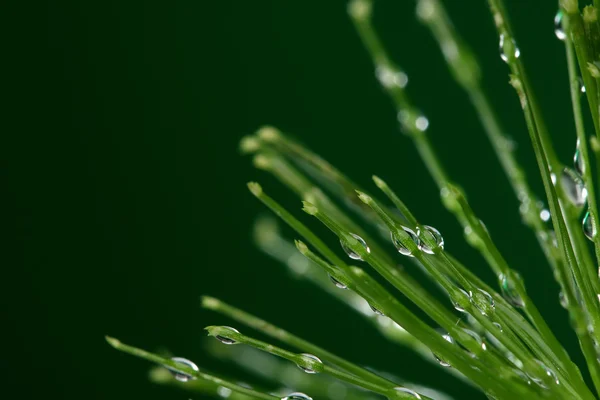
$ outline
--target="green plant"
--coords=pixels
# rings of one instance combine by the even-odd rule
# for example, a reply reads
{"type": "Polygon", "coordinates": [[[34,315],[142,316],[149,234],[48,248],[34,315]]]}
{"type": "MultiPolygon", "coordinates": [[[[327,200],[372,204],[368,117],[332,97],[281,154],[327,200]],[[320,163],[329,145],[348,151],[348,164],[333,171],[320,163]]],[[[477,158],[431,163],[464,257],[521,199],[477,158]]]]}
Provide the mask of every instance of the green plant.
{"type": "MultiPolygon", "coordinates": [[[[600,146],[597,138],[600,133],[600,27],[597,10],[599,0],[580,11],[577,0],[562,0],[556,19],[556,36],[565,43],[577,143],[573,168],[564,166],[556,155],[525,70],[501,0],[488,0],[499,38],[501,56],[510,69],[510,81],[520,101],[549,206],[537,200],[513,154],[512,148],[481,86],[478,62],[453,28],[440,0],[417,0],[417,15],[437,40],[455,80],[467,92],[518,199],[524,223],[532,229],[562,290],[562,301],[578,339],[592,385],[588,385],[527,294],[519,273],[511,268],[494,243],[483,222],[476,215],[461,188],[450,179],[426,134],[429,122],[407,95],[408,76],[390,59],[371,24],[372,0],[351,0],[348,11],[374,63],[378,79],[398,109],[400,129],[411,138],[440,191],[442,202],[463,227],[466,241],[481,253],[498,279],[498,292],[488,285],[444,249],[444,237],[434,228],[423,224],[381,178],[372,179],[392,205],[386,204],[357,185],[326,161],[272,127],[265,127],[240,142],[243,153],[254,153],[254,166],[270,172],[303,200],[303,210],[326,226],[339,240],[346,254],[358,264],[369,265],[377,275],[346,262],[313,232],[253,182],[248,185],[251,192],[302,238],[293,244],[281,236],[273,219],[259,219],[254,232],[260,249],[302,271],[305,276],[366,316],[391,340],[411,348],[446,368],[493,399],[595,399],[600,393],[600,283],[595,269],[600,262],[600,241],[594,177],[600,146]],[[395,259],[372,231],[382,232],[406,260],[414,263],[449,297],[445,305],[409,274],[397,267],[395,259]],[[586,137],[580,93],[582,75],[595,136],[586,137]],[[361,225],[331,198],[344,202],[361,220],[361,225]],[[328,192],[319,189],[309,177],[319,181],[328,192]],[[587,238],[595,251],[589,252],[587,238]],[[395,292],[403,294],[401,302],[395,292]],[[457,310],[463,317],[457,321],[457,310]]],[[[426,388],[406,387],[384,376],[372,372],[212,297],[203,297],[202,307],[219,312],[264,334],[299,353],[261,341],[226,326],[210,326],[205,329],[223,344],[243,344],[258,350],[252,357],[259,358],[262,351],[296,364],[305,375],[295,377],[293,383],[317,398],[328,396],[323,390],[333,379],[343,383],[344,398],[370,399],[371,393],[351,389],[355,386],[392,399],[444,398],[443,394],[426,388]]],[[[274,399],[308,399],[308,395],[249,388],[206,373],[187,360],[155,355],[108,338],[113,347],[163,365],[152,372],[153,379],[224,397],[274,399]]],[[[284,366],[277,364],[268,377],[278,382],[284,366]]],[[[241,360],[235,349],[219,351],[220,356],[241,360]]]]}

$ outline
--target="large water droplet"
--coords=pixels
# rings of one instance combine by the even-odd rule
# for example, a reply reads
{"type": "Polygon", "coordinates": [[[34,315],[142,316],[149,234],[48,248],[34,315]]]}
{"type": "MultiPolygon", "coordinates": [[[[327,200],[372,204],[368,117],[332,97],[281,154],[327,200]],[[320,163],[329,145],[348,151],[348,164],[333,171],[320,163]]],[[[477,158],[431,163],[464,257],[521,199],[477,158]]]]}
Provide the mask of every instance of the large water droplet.
{"type": "MultiPolygon", "coordinates": [[[[238,342],[235,340],[230,338],[223,335],[216,335],[215,338],[224,344],[229,345],[237,344],[238,342]]],[[[230,330],[234,332],[239,334],[240,333],[237,329],[230,327],[229,327],[226,326],[222,327],[230,330]]]]}
{"type": "Polygon", "coordinates": [[[583,175],[585,171],[585,165],[581,152],[581,146],[579,138],[577,141],[576,148],[573,159],[575,171],[580,175],[584,176],[583,175]]]}
{"type": "MultiPolygon", "coordinates": [[[[544,372],[543,373],[548,377],[556,384],[560,384],[560,382],[555,372],[547,367],[544,363],[538,360],[534,360],[537,362],[544,372]]],[[[542,378],[527,374],[531,381],[543,388],[548,388],[542,378]]]]}
{"type": "Polygon", "coordinates": [[[422,397],[415,391],[414,390],[403,387],[397,387],[393,389],[404,394],[409,395],[417,399],[422,399],[422,397]]]}
{"type": "Polygon", "coordinates": [[[507,46],[505,42],[505,35],[501,33],[500,37],[499,46],[501,59],[506,63],[508,63],[510,59],[509,55],[507,55],[505,51],[505,47],[512,47],[512,50],[514,58],[519,58],[520,56],[520,51],[513,39],[512,42],[512,46],[507,46]]]}
{"type": "Polygon", "coordinates": [[[408,80],[408,76],[404,72],[397,70],[385,65],[381,65],[376,68],[376,76],[379,81],[383,87],[390,89],[396,87],[403,88],[407,86],[408,80]]]}
{"type": "Polygon", "coordinates": [[[584,205],[587,199],[587,190],[581,177],[578,173],[573,170],[569,168],[565,168],[562,173],[561,178],[561,185],[567,196],[570,202],[575,206],[580,207],[584,205]]]}
{"type": "Polygon", "coordinates": [[[554,18],[554,26],[555,30],[554,31],[555,35],[559,40],[564,41],[567,37],[565,32],[562,26],[563,13],[560,9],[557,13],[554,18]]]}
{"type": "Polygon", "coordinates": [[[597,233],[594,221],[592,216],[590,212],[588,211],[587,211],[583,219],[582,223],[583,231],[585,235],[589,240],[593,241],[597,233]]]}
{"type": "Polygon", "coordinates": [[[330,275],[329,276],[329,277],[331,281],[337,288],[342,289],[347,289],[347,285],[346,285],[335,278],[334,276],[330,275]]]}
{"type": "MultiPolygon", "coordinates": [[[[441,366],[446,367],[450,367],[451,365],[450,363],[444,360],[436,354],[434,353],[432,353],[434,357],[439,363],[441,366]]],[[[445,334],[441,336],[443,339],[452,344],[454,344],[455,343],[453,338],[448,334],[445,334]]]]}
{"type": "Polygon", "coordinates": [[[300,392],[294,392],[282,398],[281,400],[313,400],[312,398],[305,394],[300,392]]]}
{"type": "Polygon", "coordinates": [[[521,296],[518,293],[516,289],[516,284],[513,279],[521,279],[517,272],[511,272],[512,278],[504,274],[499,274],[499,281],[501,292],[503,296],[509,303],[515,307],[520,308],[524,307],[525,303],[521,296]]]}
{"type": "Polygon", "coordinates": [[[301,355],[306,365],[304,365],[298,364],[298,367],[306,373],[310,374],[314,374],[318,372],[316,369],[317,368],[324,363],[317,357],[314,355],[306,353],[301,354],[301,355]]]}
{"type": "Polygon", "coordinates": [[[466,306],[470,303],[471,295],[471,294],[462,289],[458,289],[460,293],[461,294],[457,294],[463,298],[451,297],[451,301],[453,305],[456,310],[462,313],[466,313],[466,306]]]}
{"type": "Polygon", "coordinates": [[[430,226],[425,225],[421,227],[417,227],[417,235],[419,239],[419,249],[424,252],[428,254],[434,254],[438,250],[444,250],[444,240],[440,232],[436,229],[430,226]],[[430,247],[426,242],[429,241],[435,244],[430,247]]]}
{"type": "MultiPolygon", "coordinates": [[[[196,379],[195,377],[189,374],[175,369],[170,367],[166,367],[173,375],[175,379],[181,382],[188,382],[189,380],[196,379]]],[[[178,357],[174,357],[170,359],[177,364],[191,369],[196,372],[200,370],[199,369],[196,364],[189,360],[184,358],[178,357]]]]}
{"type": "Polygon", "coordinates": [[[492,296],[486,291],[480,288],[478,288],[476,292],[471,296],[471,301],[474,306],[479,310],[482,315],[487,316],[491,315],[495,310],[495,302],[492,296]]]}
{"type": "MultiPolygon", "coordinates": [[[[411,250],[402,244],[402,243],[394,232],[391,232],[391,238],[394,245],[400,254],[407,256],[414,257],[411,250]]],[[[419,247],[420,243],[419,239],[416,233],[410,229],[406,227],[402,226],[403,231],[407,233],[412,241],[419,247]]]]}
{"type": "MultiPolygon", "coordinates": [[[[363,261],[362,257],[348,246],[344,240],[340,240],[340,243],[343,249],[346,253],[351,259],[363,261]]],[[[365,251],[370,254],[370,249],[367,244],[365,240],[358,235],[351,233],[350,232],[350,236],[351,236],[358,241],[360,245],[364,247],[365,251]]]]}

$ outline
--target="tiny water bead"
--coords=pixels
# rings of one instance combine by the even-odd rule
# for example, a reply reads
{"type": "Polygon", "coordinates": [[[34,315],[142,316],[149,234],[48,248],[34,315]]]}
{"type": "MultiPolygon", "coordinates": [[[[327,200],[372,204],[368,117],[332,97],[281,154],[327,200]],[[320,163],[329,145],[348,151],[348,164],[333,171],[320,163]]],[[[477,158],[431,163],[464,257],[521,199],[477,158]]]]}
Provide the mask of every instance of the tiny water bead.
{"type": "Polygon", "coordinates": [[[583,181],[580,175],[572,169],[566,167],[561,174],[561,185],[564,191],[570,202],[574,205],[578,207],[582,207],[586,202],[588,193],[583,181]]]}
{"type": "MultiPolygon", "coordinates": [[[[398,252],[403,255],[407,256],[414,257],[412,250],[411,250],[403,244],[394,232],[391,232],[391,239],[398,252]]],[[[415,243],[418,249],[420,245],[420,240],[416,233],[412,230],[406,227],[402,226],[403,231],[408,234],[411,240],[415,243]]]]}
{"type": "Polygon", "coordinates": [[[545,222],[547,222],[550,220],[551,216],[550,211],[547,209],[542,209],[540,212],[540,219],[545,222]]]}
{"type": "Polygon", "coordinates": [[[525,305],[523,298],[519,295],[516,289],[516,284],[515,279],[521,279],[517,272],[511,272],[509,277],[508,275],[502,274],[499,275],[499,283],[503,297],[513,306],[519,308],[523,308],[525,305]]]}
{"type": "Polygon", "coordinates": [[[440,232],[436,229],[427,225],[421,227],[417,227],[417,236],[419,240],[419,249],[423,252],[429,254],[434,254],[438,250],[444,250],[444,240],[440,232]],[[427,242],[432,242],[433,244],[431,247],[427,242]]]}
{"type": "Polygon", "coordinates": [[[562,307],[566,309],[568,308],[568,300],[563,291],[559,292],[559,302],[562,307]]]}
{"type": "Polygon", "coordinates": [[[413,397],[417,399],[422,399],[422,397],[415,391],[411,389],[403,387],[398,387],[394,388],[394,390],[400,393],[408,395],[413,397]]]}
{"type": "MultiPolygon", "coordinates": [[[[188,382],[189,380],[196,379],[195,377],[189,374],[175,369],[170,367],[166,367],[173,375],[176,380],[182,382],[188,382]]],[[[196,364],[189,360],[184,358],[178,357],[174,357],[170,359],[177,364],[191,369],[196,372],[200,370],[199,369],[196,364]]]]}
{"type": "Polygon", "coordinates": [[[515,41],[511,39],[510,43],[506,42],[506,38],[505,34],[500,34],[499,46],[501,59],[507,64],[513,56],[515,59],[520,57],[520,50],[516,45],[515,41]],[[512,57],[508,56],[512,53],[512,57]]]}
{"type": "MultiPolygon", "coordinates": [[[[444,360],[436,354],[434,353],[432,353],[434,357],[438,362],[441,366],[446,367],[451,367],[451,364],[448,362],[444,360]]],[[[443,335],[442,334],[442,338],[451,344],[453,344],[455,343],[453,338],[448,334],[447,333],[443,335]]]]}
{"type": "Polygon", "coordinates": [[[583,79],[580,77],[579,76],[577,80],[578,82],[579,92],[583,94],[584,93],[586,93],[586,88],[583,79]]]}
{"type": "Polygon", "coordinates": [[[585,165],[581,152],[580,140],[578,139],[577,141],[576,148],[573,159],[574,167],[577,173],[583,176],[585,172],[585,165]]]}
{"type": "MultiPolygon", "coordinates": [[[[343,249],[350,258],[356,260],[363,261],[363,258],[359,254],[352,250],[345,240],[340,239],[340,243],[343,249]]],[[[350,236],[356,240],[365,250],[369,255],[371,251],[367,244],[365,240],[358,235],[351,233],[350,232],[350,236]]]]}
{"type": "Polygon", "coordinates": [[[329,277],[331,281],[337,288],[342,289],[347,289],[347,285],[341,282],[332,275],[329,275],[329,277]]]}
{"type": "Polygon", "coordinates": [[[376,76],[382,86],[389,89],[396,87],[401,88],[405,88],[408,83],[408,76],[403,72],[392,68],[386,65],[381,65],[376,68],[376,76]]]}
{"type": "MultiPolygon", "coordinates": [[[[228,345],[233,345],[238,343],[237,341],[224,335],[217,335],[214,337],[222,343],[228,345]]],[[[230,327],[225,326],[221,327],[230,330],[235,333],[239,334],[240,333],[237,329],[230,327]]]]}
{"type": "Polygon", "coordinates": [[[294,392],[282,398],[281,400],[313,400],[311,397],[303,393],[299,392],[294,392]]]}
{"type": "Polygon", "coordinates": [[[322,361],[314,355],[306,353],[301,354],[304,364],[298,364],[298,367],[306,373],[311,374],[316,374],[319,367],[323,365],[322,361]]]}
{"type": "Polygon", "coordinates": [[[226,387],[222,386],[221,386],[217,388],[217,394],[222,398],[227,398],[232,394],[232,390],[226,387]]]}
{"type": "Polygon", "coordinates": [[[482,289],[478,288],[476,292],[471,296],[471,301],[474,306],[479,310],[482,315],[487,316],[491,315],[495,310],[495,302],[492,296],[486,291],[482,289]]]}
{"type": "Polygon", "coordinates": [[[370,304],[369,305],[369,306],[374,313],[380,316],[384,316],[384,313],[374,306],[370,304]]]}
{"type": "Polygon", "coordinates": [[[561,384],[555,372],[549,368],[542,362],[539,360],[535,360],[538,365],[539,365],[541,369],[540,373],[541,373],[547,377],[546,379],[536,376],[530,375],[532,374],[527,374],[531,381],[535,383],[539,386],[546,389],[548,388],[544,381],[549,379],[554,383],[558,385],[561,384]]]}
{"type": "Polygon", "coordinates": [[[401,125],[402,129],[405,133],[413,133],[416,131],[420,132],[424,132],[428,129],[429,125],[429,120],[423,115],[419,113],[414,110],[402,110],[397,113],[397,118],[401,125]]]}
{"type": "Polygon", "coordinates": [[[597,233],[594,221],[592,216],[590,212],[588,211],[587,211],[583,219],[582,224],[583,231],[585,235],[589,240],[593,241],[596,236],[597,233]]]}
{"type": "Polygon", "coordinates": [[[557,13],[554,18],[554,31],[555,35],[559,40],[563,41],[565,40],[567,36],[562,26],[563,13],[560,9],[557,13]]]}

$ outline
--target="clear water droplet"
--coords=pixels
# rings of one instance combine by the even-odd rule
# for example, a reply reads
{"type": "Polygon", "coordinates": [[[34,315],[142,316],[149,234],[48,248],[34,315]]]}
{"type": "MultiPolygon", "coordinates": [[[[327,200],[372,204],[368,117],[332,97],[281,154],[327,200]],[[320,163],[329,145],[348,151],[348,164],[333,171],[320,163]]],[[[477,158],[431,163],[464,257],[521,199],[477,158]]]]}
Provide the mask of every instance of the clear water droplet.
{"type": "MultiPolygon", "coordinates": [[[[400,254],[407,256],[414,257],[414,256],[411,250],[402,244],[402,242],[396,237],[398,236],[391,231],[391,238],[392,242],[400,254]]],[[[418,249],[420,241],[416,233],[407,227],[401,226],[404,232],[406,232],[416,245],[418,249]]]]}
{"type": "Polygon", "coordinates": [[[513,279],[521,279],[518,273],[514,272],[511,272],[512,278],[504,274],[499,274],[499,283],[503,297],[512,305],[517,308],[521,308],[525,306],[525,303],[521,296],[518,293],[516,289],[516,284],[513,279]]]}
{"type": "MultiPolygon", "coordinates": [[[[551,379],[556,385],[560,384],[560,382],[555,372],[547,367],[544,363],[539,360],[535,360],[542,369],[544,374],[545,375],[551,379]]],[[[543,388],[548,388],[542,378],[534,376],[527,374],[531,381],[535,383],[539,386],[543,388]]]]}
{"type": "Polygon", "coordinates": [[[566,309],[568,308],[568,300],[565,295],[563,291],[559,292],[559,302],[562,307],[566,309]]]}
{"type": "Polygon", "coordinates": [[[501,332],[503,332],[503,329],[500,323],[496,322],[493,322],[493,325],[496,326],[497,329],[501,332]]]}
{"type": "Polygon", "coordinates": [[[306,373],[311,374],[316,374],[318,371],[315,369],[324,363],[317,357],[314,355],[306,353],[301,354],[301,355],[304,360],[308,365],[302,365],[298,364],[298,367],[306,373]]]}
{"type": "Polygon", "coordinates": [[[593,218],[590,212],[588,211],[587,211],[583,219],[582,223],[583,231],[585,235],[589,240],[593,241],[597,234],[597,233],[595,225],[593,218]]]}
{"type": "Polygon", "coordinates": [[[335,278],[334,276],[330,275],[329,276],[329,277],[331,281],[337,288],[342,289],[347,289],[347,285],[346,285],[335,278]]]}
{"type": "Polygon", "coordinates": [[[554,18],[554,26],[555,30],[554,31],[555,35],[559,40],[563,41],[565,40],[567,36],[562,26],[563,12],[559,9],[557,13],[554,18]]]}
{"type": "Polygon", "coordinates": [[[428,129],[429,125],[429,121],[426,117],[415,110],[409,109],[398,111],[397,118],[401,125],[402,129],[405,133],[414,133],[416,130],[420,132],[424,132],[428,129]]]}
{"type": "Polygon", "coordinates": [[[568,168],[565,168],[562,173],[561,178],[561,185],[567,196],[570,202],[575,206],[580,207],[584,205],[587,199],[587,190],[582,179],[580,175],[572,169],[568,168]]]}
{"type": "Polygon", "coordinates": [[[408,77],[405,73],[401,71],[385,65],[381,65],[376,68],[376,76],[382,86],[389,89],[396,87],[400,88],[404,88],[408,83],[408,77]]]}
{"type": "Polygon", "coordinates": [[[397,387],[393,389],[404,394],[409,395],[417,399],[422,399],[422,397],[415,391],[411,389],[403,387],[397,387]]]}
{"type": "Polygon", "coordinates": [[[500,37],[499,46],[501,59],[506,63],[508,63],[510,59],[509,57],[510,56],[505,53],[505,47],[512,47],[512,50],[514,58],[519,58],[520,56],[520,51],[516,44],[514,40],[512,40],[512,46],[507,46],[505,42],[505,35],[501,33],[500,37]]]}
{"type": "MultiPolygon", "coordinates": [[[[218,335],[214,337],[222,343],[228,345],[233,345],[239,343],[233,339],[227,337],[223,335],[218,335]]],[[[240,333],[237,329],[230,327],[225,326],[222,328],[226,328],[234,332],[239,334],[240,333]]]]}
{"type": "MultiPolygon", "coordinates": [[[[446,367],[451,367],[451,364],[440,357],[434,353],[432,353],[434,357],[439,363],[441,366],[446,367]]],[[[455,343],[453,338],[448,334],[447,333],[443,335],[442,334],[442,338],[448,342],[452,344],[454,344],[455,343]]]]}
{"type": "Polygon", "coordinates": [[[226,387],[221,386],[217,388],[217,394],[222,398],[227,398],[232,394],[232,390],[226,387]]]}
{"type": "Polygon", "coordinates": [[[465,306],[466,304],[470,303],[471,295],[472,294],[468,293],[464,290],[459,288],[459,292],[461,293],[463,298],[459,300],[459,299],[455,298],[451,298],[451,301],[453,305],[456,310],[462,313],[466,313],[467,312],[465,306]]]}
{"type": "Polygon", "coordinates": [[[492,296],[486,291],[480,288],[478,288],[476,292],[471,296],[471,301],[474,306],[479,310],[482,315],[487,316],[491,315],[495,310],[495,302],[492,296]]]}
{"type": "Polygon", "coordinates": [[[579,92],[583,94],[584,93],[586,93],[586,88],[583,80],[582,77],[579,77],[577,78],[578,82],[579,92]]]}
{"type": "Polygon", "coordinates": [[[542,219],[542,221],[547,222],[550,220],[551,215],[549,210],[547,209],[542,209],[540,212],[540,219],[542,219]]]}
{"type": "MultiPolygon", "coordinates": [[[[340,243],[343,249],[350,258],[356,260],[363,261],[362,257],[348,246],[344,240],[340,240],[340,243]]],[[[367,244],[365,240],[358,235],[351,233],[350,234],[354,239],[358,241],[360,245],[364,247],[365,250],[368,254],[371,251],[367,244]]]]}
{"type": "Polygon", "coordinates": [[[421,227],[417,227],[417,235],[419,239],[419,249],[423,252],[429,254],[434,254],[438,250],[444,250],[444,240],[440,232],[436,229],[427,225],[421,227]],[[425,241],[430,241],[434,242],[434,245],[430,247],[425,241]]]}
{"type": "MultiPolygon", "coordinates": [[[[165,367],[172,373],[174,378],[178,381],[183,382],[188,382],[189,380],[196,379],[195,377],[189,374],[175,369],[167,366],[165,367]]],[[[191,369],[196,372],[200,370],[199,369],[196,364],[189,360],[184,358],[178,357],[174,357],[170,359],[177,364],[191,369]]]]}
{"type": "Polygon", "coordinates": [[[369,306],[374,313],[381,316],[384,316],[384,313],[374,306],[370,304],[369,305],[369,306]]]}
{"type": "Polygon", "coordinates": [[[575,170],[579,175],[583,176],[585,172],[585,165],[581,152],[581,147],[579,139],[577,141],[576,148],[573,159],[574,166],[575,170]]]}
{"type": "Polygon", "coordinates": [[[281,400],[313,400],[312,398],[305,394],[300,392],[294,392],[282,398],[281,400]]]}

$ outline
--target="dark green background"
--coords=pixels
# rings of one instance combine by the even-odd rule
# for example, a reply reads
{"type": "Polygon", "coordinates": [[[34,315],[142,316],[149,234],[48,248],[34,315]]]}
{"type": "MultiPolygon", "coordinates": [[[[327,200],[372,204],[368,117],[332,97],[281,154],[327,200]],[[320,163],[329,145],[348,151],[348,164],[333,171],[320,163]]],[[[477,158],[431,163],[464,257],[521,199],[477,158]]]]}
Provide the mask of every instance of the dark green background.
{"type": "MultiPolygon", "coordinates": [[[[492,277],[477,254],[464,243],[458,225],[439,203],[438,193],[409,140],[398,131],[393,108],[375,80],[372,66],[345,12],[345,1],[119,1],[24,4],[7,37],[6,112],[2,161],[5,239],[2,286],[3,378],[24,398],[99,399],[188,399],[187,394],[147,383],[147,364],[109,349],[103,338],[106,333],[151,350],[163,346],[204,366],[235,375],[236,371],[203,355],[203,326],[227,320],[198,309],[198,296],[208,293],[238,305],[358,363],[380,368],[421,383],[432,383],[462,399],[479,397],[407,350],[391,345],[354,313],[306,283],[292,279],[286,270],[255,249],[249,236],[253,219],[264,208],[246,192],[245,182],[255,179],[299,214],[299,202],[237,152],[239,138],[267,122],[290,132],[371,190],[370,175],[376,172],[392,185],[423,222],[436,226],[446,237],[446,247],[491,281],[492,277]]],[[[415,21],[413,1],[377,1],[375,24],[394,57],[410,74],[409,92],[431,121],[429,134],[450,174],[461,185],[510,262],[523,273],[531,293],[559,336],[580,361],[564,312],[557,305],[557,289],[530,233],[522,226],[514,198],[464,93],[454,84],[429,32],[415,21]]],[[[553,33],[554,2],[545,0],[507,1],[522,53],[562,160],[568,163],[575,145],[563,48],[553,33]]],[[[498,56],[497,37],[484,1],[447,0],[448,10],[482,63],[485,87],[508,132],[518,144],[518,155],[539,194],[541,186],[516,96],[508,84],[507,69],[498,56]]]]}

